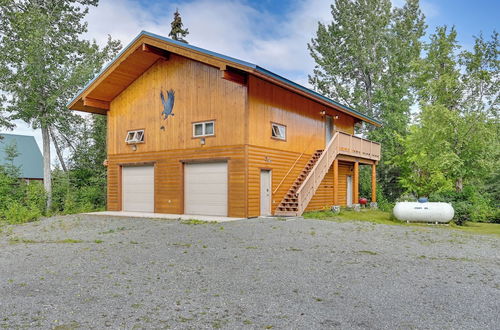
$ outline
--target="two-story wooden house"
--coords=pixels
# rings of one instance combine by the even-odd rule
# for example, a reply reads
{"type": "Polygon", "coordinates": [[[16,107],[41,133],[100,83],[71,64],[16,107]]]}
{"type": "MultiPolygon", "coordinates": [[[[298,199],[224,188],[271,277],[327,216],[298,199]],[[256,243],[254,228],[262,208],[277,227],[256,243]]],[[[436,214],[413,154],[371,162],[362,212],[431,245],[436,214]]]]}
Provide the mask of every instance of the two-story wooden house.
{"type": "Polygon", "coordinates": [[[107,115],[108,210],[241,217],[253,217],[263,215],[299,215],[306,211],[355,204],[358,200],[358,177],[360,164],[372,166],[372,202],[375,202],[375,167],[380,157],[380,144],[353,136],[355,125],[363,122],[379,126],[377,121],[256,65],[143,31],[69,103],[69,109],[107,115]]]}

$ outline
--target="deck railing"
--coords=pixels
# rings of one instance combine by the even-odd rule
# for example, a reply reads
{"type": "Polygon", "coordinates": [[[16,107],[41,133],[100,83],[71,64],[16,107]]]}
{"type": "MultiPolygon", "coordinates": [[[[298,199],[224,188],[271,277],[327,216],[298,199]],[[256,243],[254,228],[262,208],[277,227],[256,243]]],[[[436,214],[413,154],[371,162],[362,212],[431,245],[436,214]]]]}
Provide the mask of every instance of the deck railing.
{"type": "Polygon", "coordinates": [[[375,142],[362,138],[342,132],[338,132],[339,134],[339,154],[342,154],[357,157],[373,160],[380,160],[381,147],[379,143],[375,142]]]}
{"type": "Polygon", "coordinates": [[[339,154],[346,155],[373,160],[379,161],[381,149],[380,144],[369,140],[358,137],[342,132],[337,131],[332,138],[316,163],[297,191],[296,193],[298,201],[298,214],[301,215],[304,211],[321,183],[323,179],[328,172],[334,160],[339,154]]]}

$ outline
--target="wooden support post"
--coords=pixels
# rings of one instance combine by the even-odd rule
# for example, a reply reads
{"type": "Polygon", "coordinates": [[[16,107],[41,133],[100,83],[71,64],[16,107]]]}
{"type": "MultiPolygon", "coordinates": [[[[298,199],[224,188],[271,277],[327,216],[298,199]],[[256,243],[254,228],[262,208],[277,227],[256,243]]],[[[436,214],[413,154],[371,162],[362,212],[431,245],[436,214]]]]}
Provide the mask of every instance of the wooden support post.
{"type": "Polygon", "coordinates": [[[353,187],[353,204],[358,204],[359,202],[359,163],[357,160],[354,164],[353,187]]]}
{"type": "Polygon", "coordinates": [[[335,159],[333,163],[333,204],[334,206],[338,206],[339,205],[338,198],[339,198],[338,195],[339,188],[338,186],[339,182],[338,177],[339,172],[338,167],[338,159],[335,159]]]}
{"type": "Polygon", "coordinates": [[[376,202],[376,164],[372,164],[372,168],[371,185],[371,202],[374,203],[376,202]]]}

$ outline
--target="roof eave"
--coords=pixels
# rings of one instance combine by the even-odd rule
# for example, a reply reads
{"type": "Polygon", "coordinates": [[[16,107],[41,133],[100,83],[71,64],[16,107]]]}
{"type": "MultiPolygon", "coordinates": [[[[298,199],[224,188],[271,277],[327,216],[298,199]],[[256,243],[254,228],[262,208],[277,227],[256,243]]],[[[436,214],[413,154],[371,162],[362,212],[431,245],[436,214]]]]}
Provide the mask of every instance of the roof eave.
{"type": "Polygon", "coordinates": [[[106,111],[99,109],[86,106],[83,101],[83,97],[97,80],[118,62],[119,63],[122,57],[135,45],[143,38],[149,37],[155,39],[201,54],[221,60],[230,64],[235,65],[247,72],[261,77],[271,82],[276,81],[286,86],[293,91],[297,91],[304,96],[309,97],[326,105],[348,114],[354,117],[378,127],[382,126],[382,123],[375,119],[365,115],[347,106],[341,104],[314,91],[268,70],[251,63],[210,51],[178,41],[145,31],[141,31],[130,43],[91,80],[87,83],[67,105],[69,109],[94,113],[106,114],[106,111]]]}

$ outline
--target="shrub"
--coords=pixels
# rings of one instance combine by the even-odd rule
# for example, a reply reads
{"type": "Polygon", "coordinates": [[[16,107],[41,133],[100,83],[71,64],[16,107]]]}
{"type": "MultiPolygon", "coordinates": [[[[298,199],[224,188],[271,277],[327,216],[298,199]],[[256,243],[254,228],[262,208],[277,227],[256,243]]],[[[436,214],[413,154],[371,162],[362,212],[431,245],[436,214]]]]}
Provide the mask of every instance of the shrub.
{"type": "Polygon", "coordinates": [[[43,214],[45,210],[46,200],[46,194],[42,182],[30,182],[25,188],[25,202],[30,208],[37,209],[43,214]]]}
{"type": "Polygon", "coordinates": [[[3,216],[5,221],[10,224],[19,224],[38,220],[42,214],[39,209],[34,208],[25,206],[17,201],[13,201],[4,209],[3,216]]]}
{"type": "Polygon", "coordinates": [[[458,225],[463,226],[467,221],[471,221],[471,204],[467,201],[460,201],[458,202],[452,202],[453,207],[455,212],[454,217],[454,222],[458,225]]]}
{"type": "Polygon", "coordinates": [[[479,222],[500,222],[498,219],[498,209],[494,207],[492,202],[488,195],[480,192],[474,186],[466,186],[462,192],[457,192],[453,191],[443,192],[429,196],[430,201],[451,203],[455,211],[454,221],[459,225],[463,225],[466,221],[479,222]]]}

